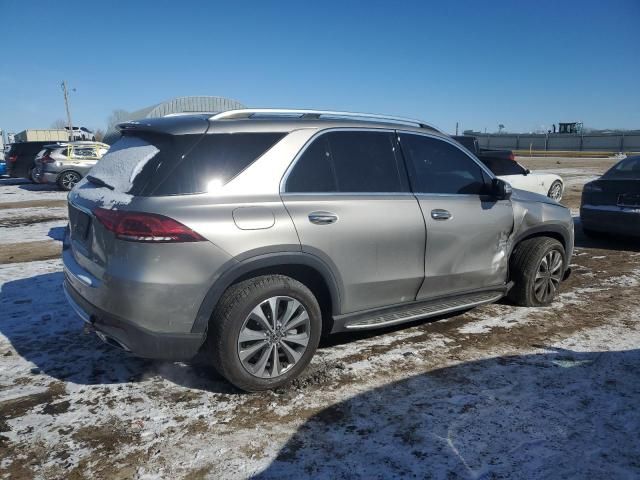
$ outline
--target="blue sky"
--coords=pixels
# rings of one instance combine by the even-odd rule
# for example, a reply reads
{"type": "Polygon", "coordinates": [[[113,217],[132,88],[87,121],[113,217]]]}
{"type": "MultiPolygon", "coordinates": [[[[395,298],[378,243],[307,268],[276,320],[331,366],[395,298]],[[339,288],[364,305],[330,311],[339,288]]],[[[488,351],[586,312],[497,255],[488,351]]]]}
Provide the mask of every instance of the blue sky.
{"type": "Polygon", "coordinates": [[[0,127],[6,131],[49,127],[54,120],[65,117],[60,82],[65,78],[73,89],[71,104],[74,124],[104,128],[110,111],[119,108],[132,111],[176,96],[213,95],[229,97],[253,107],[308,107],[384,113],[422,118],[452,133],[458,120],[462,129],[495,131],[500,122],[510,131],[531,131],[556,122],[580,120],[595,128],[640,128],[640,0],[539,1],[363,2],[350,1],[288,2],[137,1],[65,2],[0,0],[2,67],[0,71],[0,127]]]}

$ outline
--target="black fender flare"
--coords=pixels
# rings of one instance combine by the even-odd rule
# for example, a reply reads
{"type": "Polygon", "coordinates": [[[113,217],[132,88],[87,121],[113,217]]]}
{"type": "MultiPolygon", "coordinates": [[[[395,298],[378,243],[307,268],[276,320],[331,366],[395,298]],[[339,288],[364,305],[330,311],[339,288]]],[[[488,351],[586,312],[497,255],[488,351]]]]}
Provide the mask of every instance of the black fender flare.
{"type": "Polygon", "coordinates": [[[312,268],[322,277],[328,289],[331,299],[333,314],[338,314],[340,309],[342,288],[339,279],[328,265],[316,256],[308,253],[300,252],[277,252],[251,257],[239,262],[235,262],[218,277],[208,291],[199,309],[190,333],[202,333],[206,331],[210,317],[220,298],[227,289],[240,278],[252,272],[267,268],[285,265],[299,265],[312,268]]]}

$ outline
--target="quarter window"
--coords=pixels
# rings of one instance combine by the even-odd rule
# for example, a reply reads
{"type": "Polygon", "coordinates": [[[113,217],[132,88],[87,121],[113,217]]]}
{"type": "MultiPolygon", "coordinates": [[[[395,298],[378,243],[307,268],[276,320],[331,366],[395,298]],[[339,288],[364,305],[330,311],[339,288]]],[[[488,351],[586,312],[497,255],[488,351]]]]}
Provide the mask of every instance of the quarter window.
{"type": "Polygon", "coordinates": [[[389,132],[357,131],[335,131],[324,134],[315,140],[303,153],[288,178],[286,188],[287,192],[335,192],[390,193],[406,191],[397,159],[393,133],[389,132]]]}
{"type": "Polygon", "coordinates": [[[263,133],[232,133],[206,134],[186,155],[183,161],[179,160],[190,139],[186,138],[172,147],[167,145],[159,147],[166,165],[160,165],[171,173],[157,185],[155,180],[151,180],[153,193],[157,196],[164,195],[202,193],[225,184],[250,165],[285,136],[285,133],[275,132],[265,132],[263,133]]]}
{"type": "Polygon", "coordinates": [[[403,151],[408,158],[408,166],[413,190],[418,193],[451,194],[474,194],[479,195],[485,193],[485,179],[481,167],[460,149],[445,141],[430,137],[419,135],[401,134],[400,139],[403,151]]]}

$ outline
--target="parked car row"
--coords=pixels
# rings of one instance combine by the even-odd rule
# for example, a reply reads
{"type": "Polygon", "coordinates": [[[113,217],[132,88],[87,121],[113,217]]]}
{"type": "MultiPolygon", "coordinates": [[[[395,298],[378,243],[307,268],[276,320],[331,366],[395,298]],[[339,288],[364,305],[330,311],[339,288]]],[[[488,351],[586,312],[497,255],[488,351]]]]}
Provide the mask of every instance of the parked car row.
{"type": "Polygon", "coordinates": [[[86,141],[70,142],[33,141],[13,143],[7,155],[7,174],[16,178],[25,178],[37,183],[49,183],[57,185],[62,189],[69,190],[96,164],[109,149],[109,145],[99,142],[86,141]]]}

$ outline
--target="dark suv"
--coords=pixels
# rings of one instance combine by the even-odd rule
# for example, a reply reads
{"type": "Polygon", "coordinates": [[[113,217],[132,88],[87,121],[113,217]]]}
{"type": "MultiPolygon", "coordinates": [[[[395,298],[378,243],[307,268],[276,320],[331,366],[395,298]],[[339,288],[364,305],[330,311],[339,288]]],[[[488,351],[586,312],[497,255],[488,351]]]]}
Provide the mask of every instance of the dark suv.
{"type": "Polygon", "coordinates": [[[47,145],[51,144],[51,141],[33,141],[29,142],[21,142],[12,144],[6,157],[7,169],[7,174],[15,178],[25,178],[33,180],[32,173],[35,166],[35,159],[38,153],[47,145]]]}

